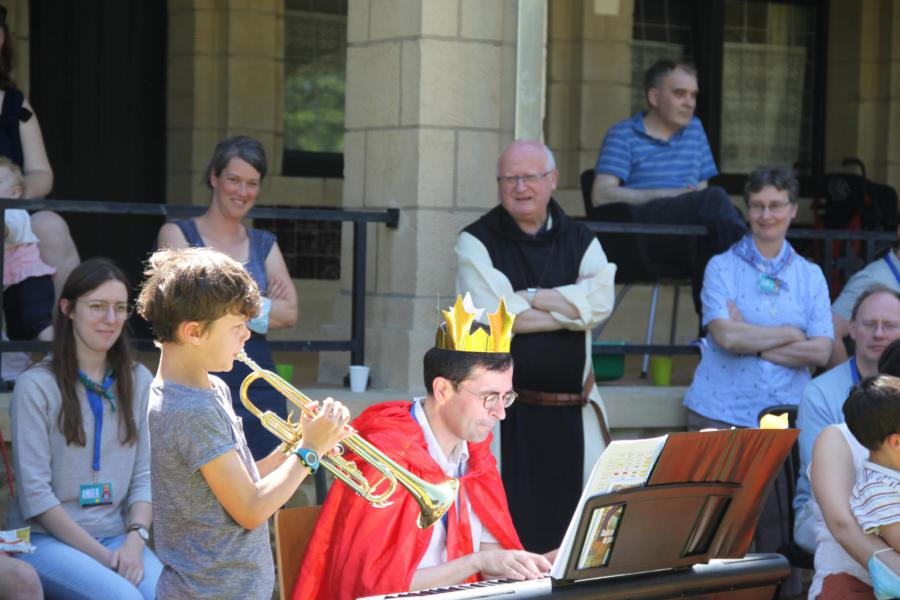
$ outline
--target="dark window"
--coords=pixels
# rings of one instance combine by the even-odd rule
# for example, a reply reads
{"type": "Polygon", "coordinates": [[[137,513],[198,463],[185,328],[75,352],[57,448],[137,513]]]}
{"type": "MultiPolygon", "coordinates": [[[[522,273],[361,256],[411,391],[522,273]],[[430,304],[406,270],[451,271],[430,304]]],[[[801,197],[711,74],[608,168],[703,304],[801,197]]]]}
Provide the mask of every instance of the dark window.
{"type": "Polygon", "coordinates": [[[824,104],[827,15],[825,3],[807,0],[637,0],[634,7],[632,67],[632,107],[635,112],[645,107],[642,85],[642,71],[659,58],[687,57],[697,64],[700,78],[697,115],[703,122],[721,174],[716,181],[734,193],[739,192],[745,175],[756,166],[775,163],[795,166],[807,194],[814,182],[819,181],[824,167],[824,104]]]}
{"type": "MultiPolygon", "coordinates": [[[[254,219],[254,227],[270,231],[276,235],[278,243],[286,262],[291,277],[295,279],[310,279],[335,280],[340,278],[341,237],[341,222],[335,221],[290,220],[284,219],[254,219]]],[[[290,208],[286,206],[276,206],[276,208],[290,208]]]]}
{"type": "Polygon", "coordinates": [[[646,103],[643,85],[643,76],[645,71],[658,60],[685,57],[690,57],[693,38],[691,0],[636,0],[634,8],[632,52],[632,77],[631,114],[646,109],[646,103]]]}
{"type": "Polygon", "coordinates": [[[285,8],[284,156],[283,174],[324,177],[342,177],[343,161],[344,108],[347,35],[347,0],[287,0],[285,8]]]}

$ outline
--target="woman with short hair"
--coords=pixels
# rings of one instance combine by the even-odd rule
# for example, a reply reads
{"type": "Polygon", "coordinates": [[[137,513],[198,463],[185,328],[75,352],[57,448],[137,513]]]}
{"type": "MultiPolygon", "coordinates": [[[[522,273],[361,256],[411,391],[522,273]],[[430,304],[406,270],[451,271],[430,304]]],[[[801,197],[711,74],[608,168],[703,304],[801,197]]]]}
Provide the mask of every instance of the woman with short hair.
{"type": "Polygon", "coordinates": [[[827,284],[821,269],[798,254],[786,239],[788,229],[797,212],[798,183],[792,172],[783,167],[760,167],[750,175],[744,191],[751,231],[727,251],[712,258],[706,268],[702,293],[703,323],[709,333],[692,383],[685,396],[689,429],[741,427],[757,427],[760,412],[769,406],[799,403],[804,387],[810,379],[810,368],[824,366],[829,358],[833,333],[827,284]]]}
{"type": "MultiPolygon", "coordinates": [[[[237,136],[219,141],[202,180],[213,192],[209,209],[200,217],[167,223],[159,230],[158,243],[159,248],[211,247],[242,263],[256,282],[263,295],[263,313],[247,323],[253,334],[244,347],[246,354],[264,369],[274,370],[274,362],[266,338],[267,330],[294,326],[298,316],[297,294],[274,233],[245,226],[242,222],[254,204],[267,171],[266,154],[260,142],[248,136],[237,136]]],[[[279,443],[244,406],[238,397],[241,384],[250,371],[244,363],[236,362],[232,371],[215,374],[226,382],[230,389],[235,412],[242,420],[246,438],[254,459],[260,460],[272,451],[279,443]]],[[[265,382],[259,381],[249,387],[253,402],[264,412],[268,410],[284,418],[287,412],[285,398],[265,382]]]]}

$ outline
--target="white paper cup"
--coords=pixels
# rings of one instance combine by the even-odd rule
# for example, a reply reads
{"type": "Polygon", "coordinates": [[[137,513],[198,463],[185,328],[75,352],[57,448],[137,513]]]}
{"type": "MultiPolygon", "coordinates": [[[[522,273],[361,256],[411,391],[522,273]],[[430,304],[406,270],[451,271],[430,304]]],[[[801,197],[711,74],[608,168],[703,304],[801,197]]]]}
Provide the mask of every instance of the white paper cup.
{"type": "Polygon", "coordinates": [[[367,386],[370,369],[368,366],[352,365],[349,368],[350,386],[352,391],[357,393],[364,392],[367,386]]]}

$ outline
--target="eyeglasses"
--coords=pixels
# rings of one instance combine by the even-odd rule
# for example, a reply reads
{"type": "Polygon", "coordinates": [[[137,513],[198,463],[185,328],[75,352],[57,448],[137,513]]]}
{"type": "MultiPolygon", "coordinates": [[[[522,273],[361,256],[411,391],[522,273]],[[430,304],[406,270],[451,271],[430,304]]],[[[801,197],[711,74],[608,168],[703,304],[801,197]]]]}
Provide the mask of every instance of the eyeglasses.
{"type": "Polygon", "coordinates": [[[543,178],[550,174],[553,170],[552,169],[539,174],[534,174],[511,176],[498,176],[497,180],[500,185],[506,187],[516,187],[520,181],[527,185],[531,185],[536,183],[543,178]]]}
{"type": "Polygon", "coordinates": [[[751,202],[747,204],[749,212],[756,214],[762,214],[767,210],[774,215],[779,216],[785,213],[791,204],[790,202],[773,202],[767,205],[754,202],[751,202]]]}
{"type": "Polygon", "coordinates": [[[502,398],[502,404],[504,408],[507,408],[514,403],[518,396],[517,392],[509,392],[505,394],[494,392],[480,395],[468,389],[460,383],[456,386],[481,399],[486,410],[491,410],[502,398]]]}
{"type": "Polygon", "coordinates": [[[115,317],[121,319],[126,319],[132,315],[133,311],[133,306],[127,302],[111,303],[107,301],[95,300],[85,302],[91,315],[95,318],[101,319],[105,317],[109,314],[110,307],[114,307],[115,317]]]}
{"type": "Polygon", "coordinates": [[[882,331],[885,335],[893,335],[900,330],[900,326],[897,322],[881,321],[860,321],[858,325],[871,334],[874,334],[880,326],[882,331]]]}

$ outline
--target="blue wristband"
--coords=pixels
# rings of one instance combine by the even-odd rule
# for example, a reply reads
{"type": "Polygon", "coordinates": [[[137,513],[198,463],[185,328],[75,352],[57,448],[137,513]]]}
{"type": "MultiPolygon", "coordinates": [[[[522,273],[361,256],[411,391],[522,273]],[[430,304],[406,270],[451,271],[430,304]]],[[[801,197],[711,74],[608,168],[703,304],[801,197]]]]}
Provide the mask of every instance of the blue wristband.
{"type": "Polygon", "coordinates": [[[320,462],[319,457],[315,451],[311,449],[301,447],[294,450],[293,454],[297,455],[301,462],[309,471],[312,475],[317,472],[320,462]]]}

